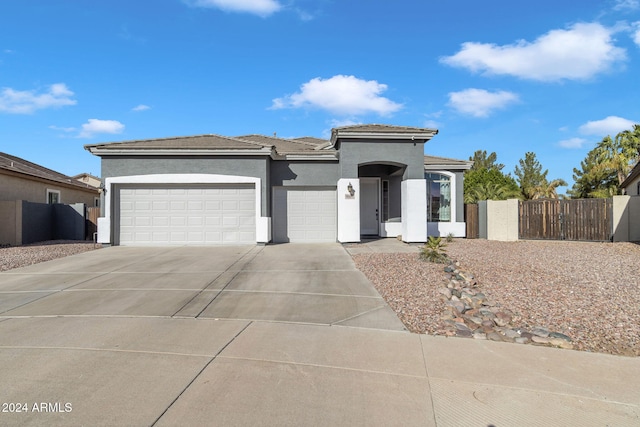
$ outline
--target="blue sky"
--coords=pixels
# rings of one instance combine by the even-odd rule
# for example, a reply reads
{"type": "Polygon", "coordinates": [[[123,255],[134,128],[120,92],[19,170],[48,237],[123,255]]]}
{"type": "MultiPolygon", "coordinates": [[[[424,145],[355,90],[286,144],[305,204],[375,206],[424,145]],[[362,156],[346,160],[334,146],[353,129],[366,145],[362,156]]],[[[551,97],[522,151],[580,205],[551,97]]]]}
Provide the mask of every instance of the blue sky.
{"type": "Polygon", "coordinates": [[[526,151],[534,151],[552,178],[562,178],[572,184],[572,171],[598,141],[640,122],[640,0],[514,2],[510,1],[355,0],[24,0],[0,2],[0,150],[70,175],[85,172],[100,175],[100,161],[82,148],[90,143],[214,133],[231,136],[252,133],[293,137],[305,136],[328,137],[331,127],[361,123],[381,123],[439,128],[440,132],[425,148],[428,154],[467,159],[477,148],[496,152],[509,173],[526,151]]]}

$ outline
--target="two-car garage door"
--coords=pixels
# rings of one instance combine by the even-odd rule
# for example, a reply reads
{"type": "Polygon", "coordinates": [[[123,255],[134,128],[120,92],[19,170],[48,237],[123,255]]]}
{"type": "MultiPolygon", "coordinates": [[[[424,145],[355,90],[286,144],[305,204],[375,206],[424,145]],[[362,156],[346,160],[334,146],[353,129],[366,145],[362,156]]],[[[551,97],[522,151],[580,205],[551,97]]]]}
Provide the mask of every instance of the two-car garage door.
{"type": "MultiPolygon", "coordinates": [[[[125,245],[193,245],[256,244],[256,196],[254,184],[132,184],[118,187],[116,197],[116,244],[125,245]]],[[[275,187],[273,191],[272,231],[274,242],[335,242],[337,235],[337,200],[335,187],[275,187]]]]}
{"type": "Polygon", "coordinates": [[[205,245],[228,244],[256,244],[256,198],[254,184],[209,184],[207,185],[154,185],[123,187],[118,190],[119,245],[205,245]]]}

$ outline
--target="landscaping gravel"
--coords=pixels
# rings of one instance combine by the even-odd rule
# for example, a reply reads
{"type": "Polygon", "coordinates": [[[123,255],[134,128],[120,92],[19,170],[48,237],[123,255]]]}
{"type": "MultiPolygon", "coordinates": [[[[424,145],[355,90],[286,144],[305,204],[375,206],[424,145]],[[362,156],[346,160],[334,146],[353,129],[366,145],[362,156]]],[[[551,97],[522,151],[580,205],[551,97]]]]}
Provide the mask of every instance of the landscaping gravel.
{"type": "MultiPolygon", "coordinates": [[[[476,239],[456,239],[445,248],[450,258],[458,261],[461,269],[472,274],[478,282],[477,286],[486,297],[513,314],[512,324],[523,329],[545,328],[571,337],[574,350],[579,350],[629,356],[640,356],[640,245],[629,243],[609,243],[546,241],[499,242],[476,239]]],[[[417,254],[371,253],[352,255],[356,265],[373,283],[410,331],[444,336],[448,330],[446,320],[450,319],[442,292],[447,287],[448,279],[443,265],[420,261],[417,254]]]]}
{"type": "Polygon", "coordinates": [[[100,247],[92,242],[80,241],[54,240],[21,246],[0,248],[0,271],[4,271],[34,264],[46,261],[96,249],[100,247]]]}

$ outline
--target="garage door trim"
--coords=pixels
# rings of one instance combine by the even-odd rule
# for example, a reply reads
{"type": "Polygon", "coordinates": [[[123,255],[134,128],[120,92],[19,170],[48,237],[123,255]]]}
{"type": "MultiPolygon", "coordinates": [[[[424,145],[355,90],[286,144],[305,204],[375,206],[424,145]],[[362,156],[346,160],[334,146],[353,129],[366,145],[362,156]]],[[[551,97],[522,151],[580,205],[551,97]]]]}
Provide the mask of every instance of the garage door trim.
{"type": "Polygon", "coordinates": [[[209,174],[152,174],[150,175],[142,175],[111,177],[105,179],[105,185],[104,220],[98,223],[103,226],[101,231],[99,227],[99,242],[104,243],[117,242],[119,237],[114,234],[119,232],[113,221],[119,214],[115,201],[117,186],[122,185],[181,184],[181,185],[200,184],[253,184],[255,189],[256,242],[268,241],[269,226],[267,218],[262,217],[261,200],[261,179],[255,177],[209,174]]]}

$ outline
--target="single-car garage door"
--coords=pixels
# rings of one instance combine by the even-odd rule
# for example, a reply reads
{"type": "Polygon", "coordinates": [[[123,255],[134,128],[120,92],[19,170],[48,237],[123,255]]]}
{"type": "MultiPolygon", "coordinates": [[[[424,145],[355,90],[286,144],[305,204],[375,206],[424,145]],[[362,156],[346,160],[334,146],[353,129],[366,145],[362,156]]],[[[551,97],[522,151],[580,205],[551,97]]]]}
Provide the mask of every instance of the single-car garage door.
{"type": "Polygon", "coordinates": [[[256,235],[255,190],[253,184],[209,184],[205,185],[161,185],[124,187],[119,189],[119,245],[205,245],[228,244],[256,244],[256,235]]]}
{"type": "Polygon", "coordinates": [[[275,187],[273,195],[273,242],[335,242],[337,237],[337,199],[335,187],[275,187]]]}

